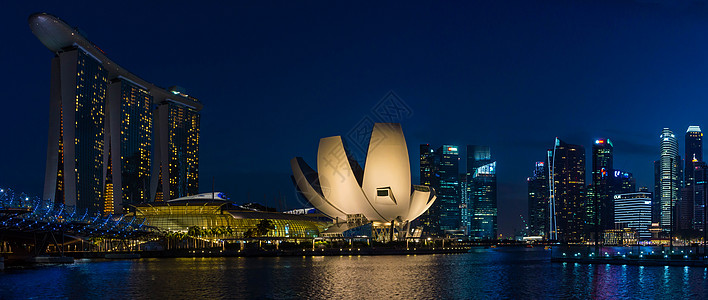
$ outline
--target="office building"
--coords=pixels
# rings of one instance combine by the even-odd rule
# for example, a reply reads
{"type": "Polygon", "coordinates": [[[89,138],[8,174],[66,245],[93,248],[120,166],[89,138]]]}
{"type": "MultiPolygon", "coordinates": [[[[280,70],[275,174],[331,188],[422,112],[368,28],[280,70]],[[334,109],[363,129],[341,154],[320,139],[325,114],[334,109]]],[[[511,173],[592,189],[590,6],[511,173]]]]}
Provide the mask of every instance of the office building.
{"type": "Polygon", "coordinates": [[[556,137],[554,147],[548,151],[549,156],[550,198],[552,211],[550,213],[551,220],[550,225],[551,239],[556,239],[564,241],[582,241],[584,237],[585,223],[586,219],[585,202],[585,150],[582,146],[565,143],[556,137]]]}
{"type": "Polygon", "coordinates": [[[678,151],[679,151],[677,139],[670,129],[664,128],[660,136],[660,156],[659,160],[655,162],[655,199],[658,200],[653,210],[656,215],[653,219],[657,220],[663,228],[670,230],[673,225],[672,218],[677,218],[673,209],[679,199],[679,194],[681,183],[681,158],[678,151]]]}
{"type": "Polygon", "coordinates": [[[614,195],[615,223],[615,229],[631,228],[637,231],[641,239],[651,239],[651,234],[648,229],[651,225],[651,213],[652,207],[651,202],[652,198],[651,193],[645,192],[636,192],[632,193],[622,193],[614,195]]]}
{"type": "Polygon", "coordinates": [[[684,178],[684,185],[688,187],[694,184],[694,164],[697,163],[702,162],[702,145],[703,147],[702,139],[703,135],[699,126],[689,126],[685,135],[685,142],[684,171],[685,169],[684,178]]]}
{"type": "Polygon", "coordinates": [[[495,239],[497,231],[497,188],[496,161],[491,160],[491,152],[489,146],[467,145],[467,181],[468,195],[471,208],[471,225],[470,236],[476,239],[495,239]]]}
{"type": "Polygon", "coordinates": [[[448,230],[459,230],[461,223],[460,205],[461,201],[460,196],[459,171],[459,147],[455,145],[444,145],[436,150],[436,155],[439,155],[437,170],[438,184],[436,191],[438,199],[434,205],[440,205],[437,209],[439,220],[439,225],[438,232],[443,233],[448,230]]]}
{"type": "Polygon", "coordinates": [[[589,225],[594,226],[599,219],[600,230],[614,229],[614,206],[613,197],[614,193],[613,188],[614,171],[613,158],[613,145],[610,139],[597,139],[592,146],[592,198],[588,197],[594,205],[588,205],[594,213],[596,206],[600,212],[598,217],[594,214],[588,214],[589,225]]]}
{"type": "Polygon", "coordinates": [[[549,207],[548,172],[546,165],[543,161],[535,162],[535,168],[532,177],[527,177],[528,193],[528,218],[529,236],[542,236],[547,238],[549,229],[548,225],[549,221],[549,207]]]}
{"type": "MultiPolygon", "coordinates": [[[[437,160],[438,156],[435,155],[434,149],[431,148],[430,144],[421,144],[419,149],[420,149],[419,155],[420,159],[420,185],[429,187],[430,188],[435,188],[438,186],[438,182],[436,174],[436,168],[438,164],[437,160]]],[[[418,221],[425,231],[429,233],[433,232],[437,233],[439,226],[439,214],[437,206],[433,205],[420,216],[418,221]]]]}

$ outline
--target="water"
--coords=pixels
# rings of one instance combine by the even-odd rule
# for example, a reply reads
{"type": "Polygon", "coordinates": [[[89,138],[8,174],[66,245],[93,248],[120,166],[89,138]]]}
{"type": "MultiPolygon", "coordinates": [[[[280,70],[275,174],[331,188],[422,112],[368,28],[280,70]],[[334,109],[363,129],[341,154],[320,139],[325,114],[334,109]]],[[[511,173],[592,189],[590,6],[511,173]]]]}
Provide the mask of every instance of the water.
{"type": "Polygon", "coordinates": [[[148,259],[115,261],[99,260],[78,260],[75,264],[0,271],[0,299],[53,297],[74,299],[119,298],[209,299],[218,298],[240,298],[377,299],[400,298],[404,299],[537,298],[652,298],[656,299],[683,298],[702,299],[708,295],[708,270],[704,268],[563,264],[549,263],[550,252],[537,248],[499,248],[495,249],[478,249],[472,253],[448,255],[308,257],[148,259]]]}

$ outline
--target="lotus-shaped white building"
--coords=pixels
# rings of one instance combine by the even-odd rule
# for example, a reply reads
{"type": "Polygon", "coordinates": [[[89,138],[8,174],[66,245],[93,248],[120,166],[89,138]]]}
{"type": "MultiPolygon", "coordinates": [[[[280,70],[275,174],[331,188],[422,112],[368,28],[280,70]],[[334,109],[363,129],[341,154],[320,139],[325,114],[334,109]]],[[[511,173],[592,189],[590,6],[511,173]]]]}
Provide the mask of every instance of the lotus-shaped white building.
{"type": "Polygon", "coordinates": [[[371,134],[364,169],[347,153],[340,136],[327,137],[320,140],[317,159],[318,173],[309,167],[301,157],[292,158],[291,163],[295,185],[314,207],[330,217],[342,220],[363,215],[366,219],[375,223],[396,223],[401,226],[417,218],[431,206],[435,199],[434,189],[426,186],[412,186],[409,159],[406,143],[400,124],[394,123],[376,123],[371,134]]]}

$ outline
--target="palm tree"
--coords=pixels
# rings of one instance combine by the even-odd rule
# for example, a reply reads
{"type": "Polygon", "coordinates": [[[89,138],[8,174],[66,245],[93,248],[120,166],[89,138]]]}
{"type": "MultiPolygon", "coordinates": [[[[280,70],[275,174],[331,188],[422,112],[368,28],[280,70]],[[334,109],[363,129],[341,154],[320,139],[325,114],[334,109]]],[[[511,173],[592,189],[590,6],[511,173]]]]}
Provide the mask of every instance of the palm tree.
{"type": "Polygon", "coordinates": [[[275,228],[275,227],[270,220],[266,219],[262,219],[256,226],[256,233],[260,236],[266,236],[270,230],[276,229],[275,228]]]}

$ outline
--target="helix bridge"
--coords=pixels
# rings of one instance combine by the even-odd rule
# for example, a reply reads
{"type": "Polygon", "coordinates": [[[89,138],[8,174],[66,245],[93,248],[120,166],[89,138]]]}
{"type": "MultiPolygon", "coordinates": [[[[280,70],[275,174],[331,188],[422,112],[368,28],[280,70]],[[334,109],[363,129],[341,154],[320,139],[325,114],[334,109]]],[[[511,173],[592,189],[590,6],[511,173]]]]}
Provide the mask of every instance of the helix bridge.
{"type": "Polygon", "coordinates": [[[160,235],[160,231],[153,227],[145,225],[145,219],[127,218],[121,215],[112,215],[104,216],[84,210],[78,210],[73,207],[68,207],[62,204],[57,205],[50,201],[20,193],[8,188],[0,187],[0,254],[7,253],[24,253],[29,256],[36,256],[46,254],[49,248],[53,251],[62,253],[73,244],[77,250],[77,243],[82,245],[79,250],[84,251],[92,251],[91,245],[95,245],[96,241],[113,240],[123,241],[138,240],[160,235]]]}

